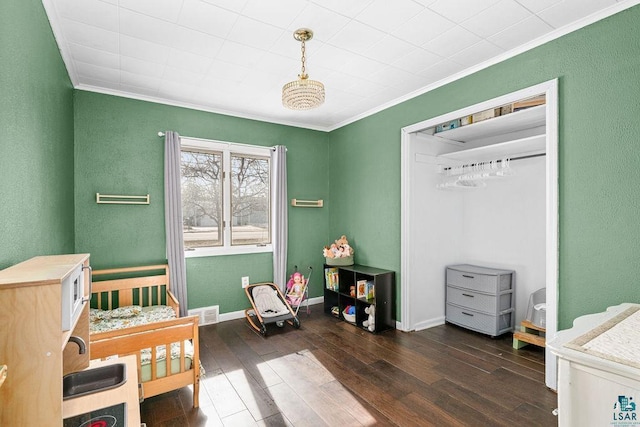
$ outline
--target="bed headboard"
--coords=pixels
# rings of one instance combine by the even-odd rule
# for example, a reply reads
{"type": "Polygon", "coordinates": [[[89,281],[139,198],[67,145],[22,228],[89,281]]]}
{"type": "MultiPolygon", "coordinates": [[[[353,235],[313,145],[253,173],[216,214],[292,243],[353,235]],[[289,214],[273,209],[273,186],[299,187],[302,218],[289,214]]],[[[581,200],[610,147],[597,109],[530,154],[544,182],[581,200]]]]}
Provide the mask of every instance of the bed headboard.
{"type": "Polygon", "coordinates": [[[91,307],[107,310],[130,305],[148,306],[153,305],[165,305],[173,307],[179,316],[179,305],[177,300],[169,290],[169,268],[167,264],[145,266],[107,269],[93,271],[91,307]]]}

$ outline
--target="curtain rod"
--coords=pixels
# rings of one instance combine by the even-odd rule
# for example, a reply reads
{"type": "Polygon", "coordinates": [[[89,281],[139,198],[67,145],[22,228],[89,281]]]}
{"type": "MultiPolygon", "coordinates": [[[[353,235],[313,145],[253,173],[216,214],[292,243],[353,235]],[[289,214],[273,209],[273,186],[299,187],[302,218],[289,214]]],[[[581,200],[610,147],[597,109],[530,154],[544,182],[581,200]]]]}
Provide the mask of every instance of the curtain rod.
{"type": "MultiPolygon", "coordinates": [[[[218,142],[237,145],[242,145],[246,146],[257,147],[256,146],[249,144],[238,143],[225,141],[216,141],[203,138],[190,137],[186,136],[185,137],[185,138],[198,140],[205,141],[209,141],[218,142]]],[[[159,137],[163,137],[165,136],[165,132],[159,131],[158,130],[157,136],[159,137]]],[[[272,146],[273,147],[265,147],[275,151],[276,147],[272,146]]],[[[289,151],[288,150],[285,146],[285,151],[289,151]]]]}

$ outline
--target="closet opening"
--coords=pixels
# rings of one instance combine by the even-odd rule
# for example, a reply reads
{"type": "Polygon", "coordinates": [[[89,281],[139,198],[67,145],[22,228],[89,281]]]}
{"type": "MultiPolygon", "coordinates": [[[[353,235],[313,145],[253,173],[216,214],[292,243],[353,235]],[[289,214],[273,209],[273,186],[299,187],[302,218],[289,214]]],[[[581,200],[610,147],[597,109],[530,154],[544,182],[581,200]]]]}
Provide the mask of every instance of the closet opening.
{"type": "MultiPolygon", "coordinates": [[[[557,80],[552,80],[402,128],[402,212],[400,329],[407,331],[424,329],[445,323],[446,301],[445,272],[447,266],[467,264],[514,271],[514,330],[526,316],[529,296],[541,288],[546,288],[546,339],[552,339],[557,330],[558,261],[557,128],[557,80]]],[[[546,386],[556,390],[556,358],[545,349],[546,386]]]]}

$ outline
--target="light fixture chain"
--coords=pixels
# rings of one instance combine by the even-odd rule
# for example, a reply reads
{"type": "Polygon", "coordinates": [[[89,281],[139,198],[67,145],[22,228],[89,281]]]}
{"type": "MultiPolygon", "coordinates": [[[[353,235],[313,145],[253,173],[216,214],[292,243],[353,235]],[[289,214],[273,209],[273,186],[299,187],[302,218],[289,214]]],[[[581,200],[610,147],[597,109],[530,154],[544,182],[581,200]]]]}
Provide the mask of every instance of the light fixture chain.
{"type": "Polygon", "coordinates": [[[304,38],[301,42],[301,54],[302,52],[301,59],[302,64],[301,73],[301,78],[304,78],[306,69],[305,66],[306,58],[305,53],[306,51],[305,46],[305,42],[304,38]]]}

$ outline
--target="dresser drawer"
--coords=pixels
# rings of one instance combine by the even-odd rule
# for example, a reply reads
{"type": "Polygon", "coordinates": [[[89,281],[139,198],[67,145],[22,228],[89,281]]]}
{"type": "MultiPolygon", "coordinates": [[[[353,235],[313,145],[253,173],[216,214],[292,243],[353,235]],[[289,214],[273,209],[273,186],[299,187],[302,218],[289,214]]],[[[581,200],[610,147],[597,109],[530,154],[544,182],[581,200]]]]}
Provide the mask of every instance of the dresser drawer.
{"type": "Polygon", "coordinates": [[[460,307],[447,303],[446,308],[446,321],[483,333],[488,334],[492,336],[496,336],[507,331],[513,330],[513,311],[497,315],[491,315],[460,307]]]}
{"type": "Polygon", "coordinates": [[[500,274],[488,274],[479,272],[479,268],[471,268],[474,266],[468,266],[468,270],[459,270],[451,268],[447,268],[446,275],[447,284],[459,287],[470,289],[481,292],[495,294],[502,291],[506,291],[512,289],[512,274],[508,273],[500,274]]]}
{"type": "Polygon", "coordinates": [[[475,310],[495,315],[499,311],[503,311],[512,307],[512,293],[503,294],[498,296],[482,294],[463,289],[450,286],[447,286],[446,301],[462,307],[466,307],[475,310]]]}

